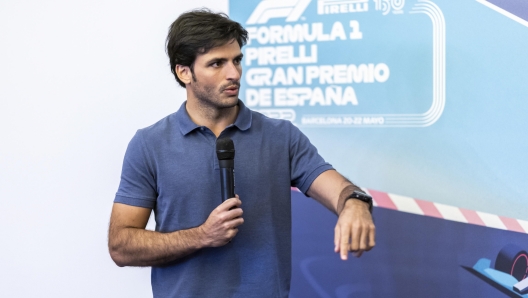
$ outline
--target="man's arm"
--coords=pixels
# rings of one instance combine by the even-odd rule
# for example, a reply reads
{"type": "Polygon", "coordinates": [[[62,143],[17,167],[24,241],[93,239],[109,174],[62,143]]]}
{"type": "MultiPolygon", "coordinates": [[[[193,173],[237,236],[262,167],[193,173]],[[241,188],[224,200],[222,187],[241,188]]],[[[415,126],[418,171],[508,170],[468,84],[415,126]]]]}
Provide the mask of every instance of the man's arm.
{"type": "Polygon", "coordinates": [[[238,196],[225,201],[213,210],[206,221],[198,227],[166,233],[145,230],[152,209],[114,203],[110,221],[108,245],[111,257],[118,266],[152,266],[161,265],[188,255],[204,247],[216,247],[225,245],[238,233],[237,227],[243,223],[242,214],[241,202],[238,196]]]}
{"type": "Polygon", "coordinates": [[[353,252],[359,257],[365,251],[369,250],[375,246],[375,227],[373,223],[368,204],[356,199],[345,200],[355,190],[361,190],[355,185],[334,170],[328,170],[319,175],[311,185],[307,192],[308,195],[313,198],[338,215],[338,220],[335,228],[334,235],[335,252],[341,254],[341,259],[347,260],[349,250],[353,252]]]}

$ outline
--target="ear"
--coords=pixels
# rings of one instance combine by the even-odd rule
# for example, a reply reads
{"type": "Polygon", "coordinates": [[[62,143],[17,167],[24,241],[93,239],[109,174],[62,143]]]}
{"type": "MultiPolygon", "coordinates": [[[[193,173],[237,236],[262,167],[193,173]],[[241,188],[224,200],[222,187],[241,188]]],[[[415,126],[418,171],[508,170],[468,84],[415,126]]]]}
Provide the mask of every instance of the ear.
{"type": "Polygon", "coordinates": [[[187,85],[187,84],[191,83],[192,79],[192,74],[189,66],[186,66],[180,65],[179,64],[175,66],[175,72],[178,77],[183,83],[187,85]]]}

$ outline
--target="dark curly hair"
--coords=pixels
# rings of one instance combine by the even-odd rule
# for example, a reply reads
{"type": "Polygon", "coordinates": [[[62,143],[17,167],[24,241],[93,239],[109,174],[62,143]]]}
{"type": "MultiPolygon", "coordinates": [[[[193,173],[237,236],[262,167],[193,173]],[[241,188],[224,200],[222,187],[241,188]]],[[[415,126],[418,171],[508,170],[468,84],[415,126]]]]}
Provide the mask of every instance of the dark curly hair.
{"type": "Polygon", "coordinates": [[[236,40],[241,48],[247,43],[247,31],[238,23],[229,19],[227,15],[223,13],[215,13],[207,9],[200,9],[187,12],[181,15],[171,24],[166,41],[166,50],[169,57],[171,70],[180,86],[185,87],[185,85],[178,77],[175,71],[176,65],[189,66],[194,78],[194,72],[193,67],[197,55],[206,53],[212,48],[225,45],[232,40],[236,40]]]}

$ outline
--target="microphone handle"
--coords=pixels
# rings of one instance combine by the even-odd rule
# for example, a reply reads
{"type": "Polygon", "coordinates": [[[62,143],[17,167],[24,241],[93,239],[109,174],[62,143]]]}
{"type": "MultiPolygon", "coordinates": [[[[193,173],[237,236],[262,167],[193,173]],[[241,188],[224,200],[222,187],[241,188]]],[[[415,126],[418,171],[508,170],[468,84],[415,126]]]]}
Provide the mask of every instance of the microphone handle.
{"type": "Polygon", "coordinates": [[[220,170],[221,182],[221,188],[222,202],[223,202],[228,199],[231,198],[235,197],[234,186],[235,188],[234,181],[234,168],[228,167],[230,168],[222,168],[221,166],[220,170]]]}

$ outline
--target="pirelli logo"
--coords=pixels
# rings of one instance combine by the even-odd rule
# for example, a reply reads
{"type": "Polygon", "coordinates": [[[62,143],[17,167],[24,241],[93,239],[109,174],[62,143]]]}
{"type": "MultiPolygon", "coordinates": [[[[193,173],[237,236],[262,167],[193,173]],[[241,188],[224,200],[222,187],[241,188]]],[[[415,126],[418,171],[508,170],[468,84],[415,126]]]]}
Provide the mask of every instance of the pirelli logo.
{"type": "Polygon", "coordinates": [[[368,12],[368,0],[318,0],[317,5],[317,12],[319,15],[328,14],[357,13],[356,12],[368,12]]]}

